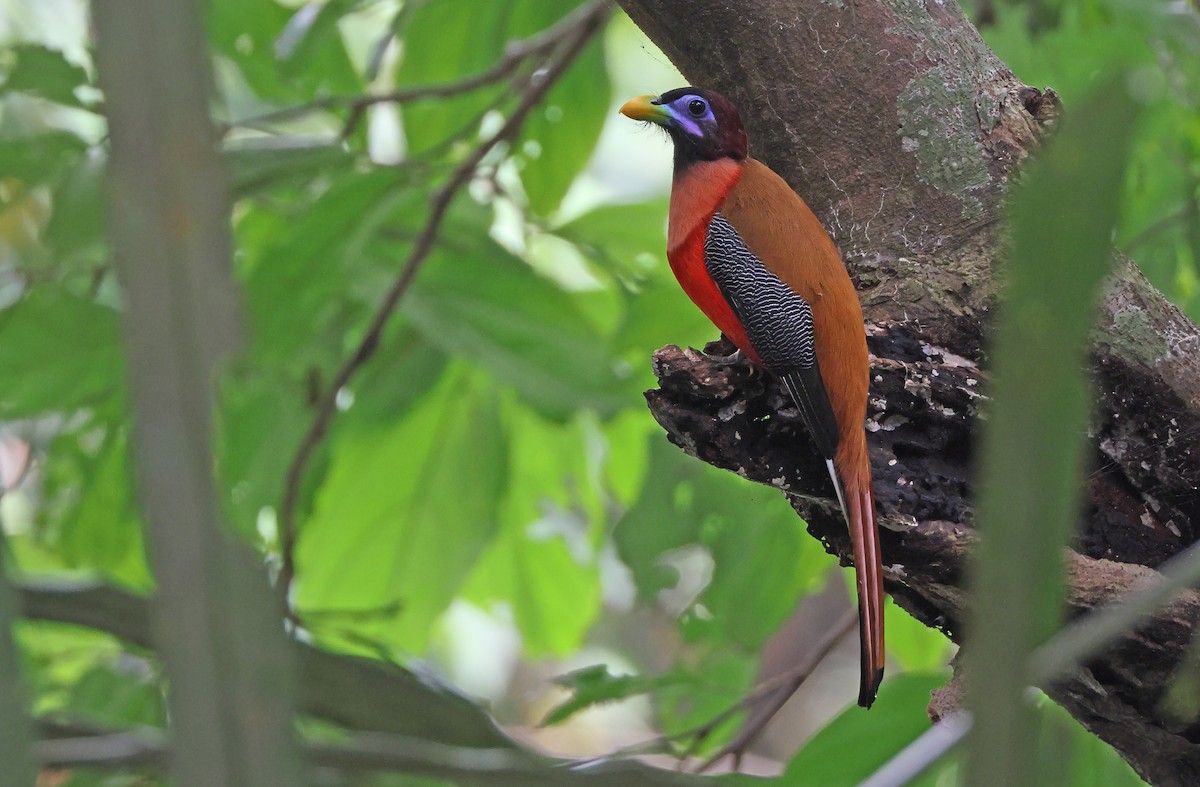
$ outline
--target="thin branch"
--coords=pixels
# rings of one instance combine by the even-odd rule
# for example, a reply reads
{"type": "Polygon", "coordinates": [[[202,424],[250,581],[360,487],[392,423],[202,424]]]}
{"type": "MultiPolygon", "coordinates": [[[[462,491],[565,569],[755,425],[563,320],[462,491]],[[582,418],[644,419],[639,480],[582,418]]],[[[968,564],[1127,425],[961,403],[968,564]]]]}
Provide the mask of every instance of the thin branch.
{"type": "Polygon", "coordinates": [[[38,740],[35,744],[36,758],[47,768],[76,768],[83,767],[113,769],[126,769],[144,767],[159,769],[165,768],[168,760],[168,750],[165,735],[149,732],[119,732],[115,733],[38,740]]]}
{"type": "Polygon", "coordinates": [[[736,769],[748,747],[843,638],[855,628],[858,618],[857,610],[850,610],[793,669],[762,685],[739,706],[753,709],[752,715],[746,721],[735,737],[701,765],[696,772],[703,773],[725,757],[732,755],[736,769]]]}
{"type": "MultiPolygon", "coordinates": [[[[475,703],[428,676],[419,676],[401,666],[377,660],[328,652],[307,643],[291,639],[288,645],[299,676],[297,683],[299,710],[306,715],[331,721],[346,729],[383,731],[471,747],[492,748],[516,746],[475,703]],[[421,708],[421,714],[396,713],[395,708],[421,708]]],[[[19,613],[23,618],[77,625],[107,632],[137,647],[152,649],[149,599],[112,586],[66,581],[17,584],[19,613]]],[[[104,730],[65,728],[60,720],[55,725],[60,737],[91,735],[104,730]]]]}
{"type": "Polygon", "coordinates": [[[515,74],[519,68],[531,58],[548,54],[580,28],[595,11],[595,6],[608,3],[594,3],[582,7],[553,25],[530,37],[509,43],[501,57],[488,69],[452,82],[403,88],[379,94],[350,96],[324,96],[306,103],[231,122],[223,130],[224,134],[234,128],[255,128],[300,117],[316,112],[348,107],[349,112],[340,135],[343,140],[352,134],[367,109],[379,103],[402,103],[431,98],[447,98],[499,82],[515,74]]]}
{"type": "Polygon", "coordinates": [[[971,727],[971,713],[963,711],[945,717],[894,756],[863,782],[859,787],[901,787],[909,783],[938,761],[964,739],[971,727]]]}
{"type": "MultiPolygon", "coordinates": [[[[303,749],[310,764],[345,772],[384,771],[417,774],[490,785],[573,784],[670,786],[702,783],[698,778],[633,762],[586,763],[552,758],[514,748],[480,748],[455,745],[400,735],[371,732],[350,735],[336,743],[311,741],[303,749]]],[[[50,736],[35,743],[37,758],[46,768],[87,768],[105,770],[125,770],[138,768],[165,769],[171,756],[168,738],[155,730],[110,732],[71,729],[48,723],[43,725],[50,736]]]]}
{"type": "Polygon", "coordinates": [[[317,413],[288,468],[279,519],[280,525],[281,563],[278,585],[285,614],[296,623],[296,617],[287,599],[295,572],[294,551],[296,532],[296,512],[302,480],[311,456],[323,437],[336,411],[336,396],[377,349],[384,331],[437,239],[445,215],[454,198],[472,179],[478,166],[496,146],[515,137],[528,116],[600,27],[610,10],[612,0],[594,0],[567,19],[536,37],[539,48],[555,50],[544,67],[534,72],[517,105],[499,130],[482,142],[451,174],[448,180],[432,197],[427,219],[400,272],[378,308],[363,338],[338,371],[317,407],[317,413]]]}
{"type": "Polygon", "coordinates": [[[754,709],[766,698],[768,704],[756,710],[755,714],[745,722],[735,739],[697,769],[697,773],[703,773],[723,757],[732,754],[740,755],[786,702],[800,687],[836,645],[854,627],[858,615],[852,611],[834,625],[822,641],[795,667],[764,682],[704,723],[680,732],[663,735],[584,762],[593,763],[611,762],[625,757],[667,752],[670,743],[689,741],[689,747],[678,757],[685,761],[718,728],[741,711],[754,709]]]}

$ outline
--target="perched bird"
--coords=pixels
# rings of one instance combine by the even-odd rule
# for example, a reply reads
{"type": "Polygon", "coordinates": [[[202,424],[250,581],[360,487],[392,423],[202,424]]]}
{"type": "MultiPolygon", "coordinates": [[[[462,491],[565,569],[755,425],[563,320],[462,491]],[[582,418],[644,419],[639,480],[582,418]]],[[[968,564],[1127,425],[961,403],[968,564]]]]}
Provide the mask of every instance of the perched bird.
{"type": "Polygon", "coordinates": [[[858,594],[861,653],[860,706],[871,707],[884,671],[883,586],[879,543],[864,427],[868,391],[869,367],[861,305],[834,243],[809,208],[778,174],[748,155],[746,131],[737,108],[727,99],[711,90],[683,87],[657,96],[642,96],[626,102],[619,111],[632,119],[654,123],[665,129],[674,143],[674,171],[669,213],[667,256],[675,276],[689,297],[745,356],[777,377],[791,396],[826,463],[851,536],[858,594]]]}

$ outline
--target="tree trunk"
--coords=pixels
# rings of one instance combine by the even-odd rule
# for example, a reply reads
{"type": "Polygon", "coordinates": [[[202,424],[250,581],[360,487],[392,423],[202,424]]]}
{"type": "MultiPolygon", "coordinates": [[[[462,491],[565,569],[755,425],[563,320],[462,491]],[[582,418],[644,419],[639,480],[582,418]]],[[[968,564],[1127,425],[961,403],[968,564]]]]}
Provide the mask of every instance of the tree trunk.
{"type": "MultiPolygon", "coordinates": [[[[990,51],[955,3],[761,0],[620,0],[626,11],[693,83],[717,89],[743,109],[753,153],[785,177],[824,222],[843,252],[863,299],[873,368],[868,427],[883,541],[888,591],[915,616],[957,638],[965,607],[961,581],[971,539],[973,426],[985,379],[983,337],[998,287],[993,266],[1000,252],[1000,204],[1015,167],[1059,117],[1056,94],[1023,85],[990,51]]],[[[1200,534],[1200,331],[1145,280],[1132,262],[1119,257],[1098,305],[1091,350],[1098,401],[1091,432],[1095,456],[1077,551],[1071,557],[1073,614],[1114,599],[1200,534]]],[[[654,356],[661,387],[646,394],[653,413],[675,444],[700,458],[764,483],[784,481],[811,532],[847,561],[850,547],[840,516],[828,500],[823,467],[793,435],[800,426],[786,418],[759,419],[784,403],[773,384],[734,368],[713,366],[697,355],[668,346],[654,356]]],[[[1118,749],[1144,777],[1157,784],[1200,783],[1200,724],[1182,728],[1162,716],[1158,704],[1190,639],[1200,610],[1200,595],[1189,594],[1068,680],[1045,689],[1087,727],[1118,749]]]]}

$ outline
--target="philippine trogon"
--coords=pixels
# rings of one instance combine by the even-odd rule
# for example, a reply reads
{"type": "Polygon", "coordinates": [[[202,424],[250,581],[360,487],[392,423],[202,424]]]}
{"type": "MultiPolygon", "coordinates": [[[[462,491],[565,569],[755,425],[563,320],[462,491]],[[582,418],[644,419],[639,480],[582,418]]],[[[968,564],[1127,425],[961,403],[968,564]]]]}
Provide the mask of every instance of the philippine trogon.
{"type": "Polygon", "coordinates": [[[747,136],[739,111],[728,99],[710,90],[685,86],[663,94],[632,99],[620,108],[623,115],[663,127],[674,144],[674,165],[667,238],[667,255],[671,268],[686,294],[745,356],[778,378],[789,394],[827,467],[851,537],[858,595],[861,654],[859,705],[871,707],[884,671],[883,585],[879,543],[864,425],[869,384],[869,364],[861,305],[835,244],[807,205],[776,172],[748,155],[747,136]]]}

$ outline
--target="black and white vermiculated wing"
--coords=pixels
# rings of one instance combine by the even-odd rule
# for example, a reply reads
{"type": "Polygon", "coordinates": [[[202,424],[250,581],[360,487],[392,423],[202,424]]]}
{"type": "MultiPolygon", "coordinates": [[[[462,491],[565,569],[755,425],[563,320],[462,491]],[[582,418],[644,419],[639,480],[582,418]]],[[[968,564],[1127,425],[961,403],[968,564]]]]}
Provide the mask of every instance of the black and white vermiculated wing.
{"type": "Polygon", "coordinates": [[[815,349],[815,329],[810,305],[763,264],[746,245],[734,227],[718,211],[708,227],[705,245],[705,261],[708,272],[743,325],[750,341],[766,368],[778,376],[791,395],[819,450],[826,459],[833,458],[838,442],[837,423],[820,374],[815,349]]]}

